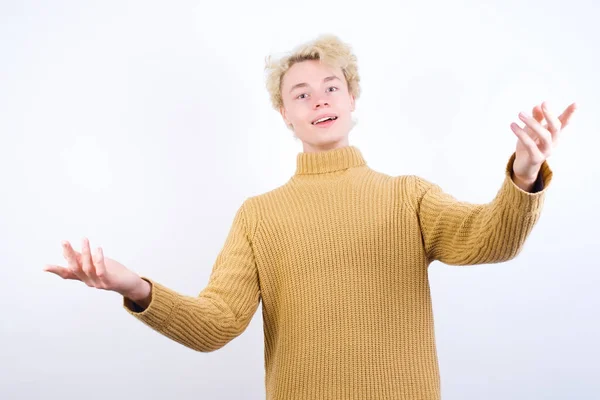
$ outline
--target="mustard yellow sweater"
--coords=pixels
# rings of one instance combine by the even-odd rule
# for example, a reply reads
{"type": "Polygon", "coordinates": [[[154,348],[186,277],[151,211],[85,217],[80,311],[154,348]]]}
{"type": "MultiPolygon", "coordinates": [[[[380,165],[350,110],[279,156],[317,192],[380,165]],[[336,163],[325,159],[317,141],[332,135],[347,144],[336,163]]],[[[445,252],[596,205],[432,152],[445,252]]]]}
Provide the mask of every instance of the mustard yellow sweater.
{"type": "Polygon", "coordinates": [[[427,267],[434,259],[453,266],[503,262],[513,258],[520,252],[527,237],[538,220],[552,172],[546,162],[542,165],[537,193],[524,192],[511,179],[514,152],[509,159],[504,180],[495,198],[487,204],[472,204],[457,201],[438,186],[414,175],[391,176],[372,170],[356,147],[349,146],[318,153],[298,153],[296,173],[285,184],[269,192],[246,199],[237,212],[225,243],[216,260],[208,283],[197,297],[182,295],[144,276],[152,285],[152,299],[145,311],[127,298],[122,299],[124,308],[135,317],[163,335],[199,352],[212,352],[222,347],[245,331],[261,300],[263,313],[265,381],[267,400],[357,399],[439,400],[441,392],[427,267]]]}

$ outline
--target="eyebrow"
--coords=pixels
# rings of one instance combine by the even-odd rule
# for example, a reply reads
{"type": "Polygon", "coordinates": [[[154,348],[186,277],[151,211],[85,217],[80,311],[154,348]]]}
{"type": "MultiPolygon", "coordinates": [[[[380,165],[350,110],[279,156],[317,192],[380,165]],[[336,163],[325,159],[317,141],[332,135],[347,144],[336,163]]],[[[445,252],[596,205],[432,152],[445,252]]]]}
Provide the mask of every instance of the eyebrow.
{"type": "MultiPolygon", "coordinates": [[[[300,87],[305,87],[309,85],[306,83],[299,83],[292,86],[292,87],[289,92],[291,93],[294,90],[300,87]]],[[[329,76],[323,79],[323,82],[326,82],[334,80],[340,80],[337,76],[333,75],[331,76],[329,76]]]]}

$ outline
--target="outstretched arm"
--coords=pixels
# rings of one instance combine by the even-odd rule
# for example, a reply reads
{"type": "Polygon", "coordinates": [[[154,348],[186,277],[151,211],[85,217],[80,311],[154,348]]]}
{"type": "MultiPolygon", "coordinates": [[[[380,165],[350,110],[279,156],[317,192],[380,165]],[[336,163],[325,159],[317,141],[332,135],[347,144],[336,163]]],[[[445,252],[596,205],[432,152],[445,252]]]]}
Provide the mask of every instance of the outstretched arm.
{"type": "Polygon", "coordinates": [[[417,191],[417,213],[419,218],[425,251],[431,261],[436,260],[455,265],[469,265],[500,262],[514,258],[521,250],[527,237],[539,219],[546,191],[552,179],[552,172],[546,161],[556,144],[560,132],[567,124],[576,106],[572,103],[558,118],[554,117],[544,104],[534,107],[532,117],[520,112],[519,118],[526,124],[524,128],[512,123],[511,128],[518,138],[517,148],[507,163],[504,182],[495,198],[487,204],[473,204],[459,201],[443,191],[440,187],[421,178],[415,177],[415,187],[417,191]],[[542,126],[544,118],[548,123],[542,126]]]}
{"type": "Polygon", "coordinates": [[[158,332],[192,349],[203,352],[209,352],[219,349],[239,335],[246,329],[259,304],[260,294],[259,280],[249,233],[245,209],[243,205],[236,214],[227,239],[215,262],[208,284],[197,296],[188,296],[182,295],[149,278],[143,277],[151,286],[150,297],[146,308],[141,307],[130,298],[124,297],[122,303],[128,312],[158,332]]]}
{"type": "Polygon", "coordinates": [[[495,198],[487,204],[476,204],[460,201],[442,190],[439,186],[418,177],[414,177],[418,195],[417,209],[425,251],[430,261],[438,260],[450,265],[470,265],[502,262],[514,258],[521,250],[525,240],[539,219],[546,191],[552,179],[552,171],[546,163],[541,168],[539,181],[539,190],[535,193],[526,192],[517,186],[511,178],[512,165],[515,158],[514,153],[507,164],[504,182],[495,198]]]}

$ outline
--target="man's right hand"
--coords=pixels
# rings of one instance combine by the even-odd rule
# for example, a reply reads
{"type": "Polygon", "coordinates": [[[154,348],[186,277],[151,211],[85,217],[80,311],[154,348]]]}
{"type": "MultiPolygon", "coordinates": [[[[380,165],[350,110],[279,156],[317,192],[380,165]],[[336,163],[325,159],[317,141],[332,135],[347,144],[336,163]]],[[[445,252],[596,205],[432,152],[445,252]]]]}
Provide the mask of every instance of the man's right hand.
{"type": "Polygon", "coordinates": [[[105,290],[114,291],[134,301],[143,307],[147,306],[150,297],[151,287],[149,283],[117,261],[104,257],[102,249],[98,247],[92,256],[89,241],[85,237],[82,242],[82,249],[81,253],[74,250],[68,241],[62,241],[63,255],[68,263],[68,268],[56,265],[45,265],[44,271],[52,272],[64,279],[78,280],[91,287],[105,290]]]}

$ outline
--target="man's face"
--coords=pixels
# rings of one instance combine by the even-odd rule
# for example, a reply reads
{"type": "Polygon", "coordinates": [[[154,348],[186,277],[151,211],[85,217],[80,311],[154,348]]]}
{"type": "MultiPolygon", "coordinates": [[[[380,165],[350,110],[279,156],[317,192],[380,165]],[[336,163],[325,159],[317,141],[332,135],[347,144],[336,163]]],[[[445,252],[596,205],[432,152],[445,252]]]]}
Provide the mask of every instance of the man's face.
{"type": "Polygon", "coordinates": [[[286,124],[292,124],[295,135],[304,143],[304,151],[318,151],[347,145],[347,137],[352,126],[351,114],[354,109],[354,98],[349,94],[346,80],[340,68],[332,68],[315,60],[310,60],[294,64],[283,77],[281,88],[284,107],[280,110],[286,124]],[[319,123],[314,122],[324,116],[330,116],[334,119],[319,123]]]}

